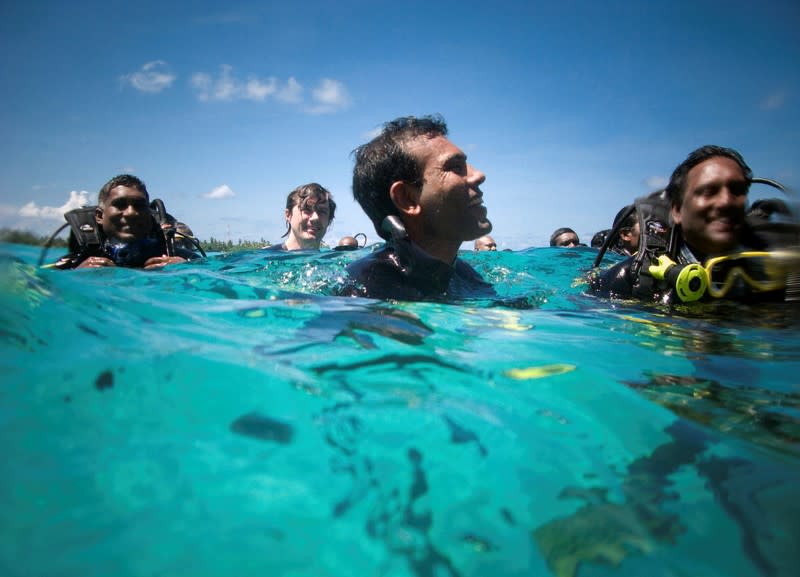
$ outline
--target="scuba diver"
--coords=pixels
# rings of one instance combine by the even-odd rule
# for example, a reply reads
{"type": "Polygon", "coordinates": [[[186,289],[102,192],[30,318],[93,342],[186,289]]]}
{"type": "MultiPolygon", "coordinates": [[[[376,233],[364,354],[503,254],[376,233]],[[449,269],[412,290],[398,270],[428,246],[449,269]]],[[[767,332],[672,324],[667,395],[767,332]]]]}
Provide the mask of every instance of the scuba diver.
{"type": "MultiPolygon", "coordinates": [[[[746,214],[747,197],[751,183],[767,184],[785,191],[781,185],[772,180],[753,177],[751,170],[737,150],[708,144],[692,152],[674,171],[666,189],[638,199],[629,209],[639,220],[640,236],[639,249],[635,255],[603,271],[593,270],[589,277],[590,290],[599,297],[650,300],[667,304],[721,298],[749,301],[800,300],[800,227],[796,219],[776,223],[761,213],[746,214]]],[[[626,219],[625,215],[618,215],[617,224],[610,233],[594,264],[598,266],[606,249],[612,246],[626,219]]]]}
{"type": "Polygon", "coordinates": [[[343,294],[381,299],[420,300],[483,298],[497,295],[494,290],[468,263],[458,257],[459,245],[491,232],[492,226],[488,218],[480,187],[486,176],[468,163],[465,153],[447,138],[447,125],[441,117],[401,117],[385,124],[380,135],[356,149],[353,176],[353,194],[381,237],[386,241],[384,247],[347,266],[350,278],[358,285],[346,289],[343,294]]]}
{"type": "Polygon", "coordinates": [[[69,239],[69,253],[49,266],[60,269],[91,268],[118,266],[151,269],[195,259],[205,255],[197,239],[177,231],[175,219],[166,213],[163,202],[157,199],[151,203],[145,184],[135,176],[124,174],[110,179],[101,189],[98,196],[98,205],[94,207],[85,207],[66,212],[65,217],[67,223],[54,233],[43,249],[39,264],[43,263],[46,251],[53,239],[67,226],[71,227],[69,239]],[[187,242],[197,251],[186,248],[187,242]]]}

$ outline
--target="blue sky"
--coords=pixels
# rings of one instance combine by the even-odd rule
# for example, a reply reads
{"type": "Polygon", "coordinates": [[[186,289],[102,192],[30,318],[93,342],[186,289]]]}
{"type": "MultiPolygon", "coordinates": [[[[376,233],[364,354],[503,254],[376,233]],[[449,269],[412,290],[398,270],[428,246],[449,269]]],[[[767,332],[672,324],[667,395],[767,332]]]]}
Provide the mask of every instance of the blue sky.
{"type": "Polygon", "coordinates": [[[362,231],[374,242],[376,234],[351,195],[352,149],[368,140],[381,124],[398,116],[440,113],[448,122],[452,140],[466,151],[471,163],[486,173],[485,200],[500,248],[544,245],[555,227],[572,226],[585,242],[633,198],[662,186],[675,166],[695,147],[712,142],[740,150],[757,175],[775,178],[797,189],[800,178],[800,2],[787,1],[557,2],[415,2],[350,1],[330,2],[89,1],[77,2],[30,0],[0,4],[0,154],[0,225],[48,233],[63,223],[62,210],[82,201],[93,204],[100,186],[115,174],[130,172],[145,180],[152,196],[162,198],[170,212],[191,225],[198,237],[280,240],[286,194],[298,185],[315,180],[331,190],[340,208],[325,241],[362,231]]]}

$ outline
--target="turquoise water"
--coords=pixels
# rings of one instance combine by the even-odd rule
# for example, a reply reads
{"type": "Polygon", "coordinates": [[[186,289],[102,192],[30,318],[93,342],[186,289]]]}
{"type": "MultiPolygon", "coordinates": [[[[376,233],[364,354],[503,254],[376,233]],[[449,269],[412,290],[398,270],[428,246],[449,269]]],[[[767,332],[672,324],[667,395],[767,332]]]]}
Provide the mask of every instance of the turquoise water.
{"type": "Polygon", "coordinates": [[[343,281],[343,267],[360,254],[327,252],[315,257],[242,252],[152,272],[120,269],[71,271],[37,270],[38,248],[0,245],[2,372],[0,428],[4,465],[0,483],[0,573],[10,576],[151,576],[174,575],[390,576],[794,576],[800,574],[800,314],[796,305],[706,307],[678,313],[587,298],[576,279],[595,257],[591,250],[540,249],[464,256],[497,287],[504,303],[394,303],[331,296],[343,281]]]}

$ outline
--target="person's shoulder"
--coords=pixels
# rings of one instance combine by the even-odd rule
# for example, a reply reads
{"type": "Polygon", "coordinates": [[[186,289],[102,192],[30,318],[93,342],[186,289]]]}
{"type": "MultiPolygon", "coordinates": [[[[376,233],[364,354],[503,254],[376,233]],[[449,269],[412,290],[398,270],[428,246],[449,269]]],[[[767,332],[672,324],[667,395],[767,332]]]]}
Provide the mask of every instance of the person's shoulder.
{"type": "Polygon", "coordinates": [[[280,244],[270,245],[262,248],[261,250],[271,252],[287,252],[288,250],[284,243],[278,243],[280,244]]]}
{"type": "Polygon", "coordinates": [[[632,270],[634,260],[633,256],[615,264],[608,268],[601,270],[592,270],[589,274],[588,282],[589,292],[597,296],[605,298],[630,298],[633,294],[633,289],[636,282],[632,270]]]}
{"type": "Polygon", "coordinates": [[[392,247],[388,245],[348,265],[347,270],[349,276],[358,286],[358,295],[373,298],[408,298],[415,295],[408,295],[407,278],[407,271],[392,247]]]}

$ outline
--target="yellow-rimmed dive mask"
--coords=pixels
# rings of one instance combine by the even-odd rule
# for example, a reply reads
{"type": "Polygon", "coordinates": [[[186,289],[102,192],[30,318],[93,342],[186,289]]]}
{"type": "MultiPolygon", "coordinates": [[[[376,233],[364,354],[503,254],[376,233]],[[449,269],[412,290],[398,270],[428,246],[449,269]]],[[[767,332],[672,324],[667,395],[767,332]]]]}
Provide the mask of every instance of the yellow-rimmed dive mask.
{"type": "Polygon", "coordinates": [[[709,259],[704,265],[696,264],[678,265],[666,255],[659,256],[648,269],[653,278],[666,280],[675,288],[680,299],[684,302],[696,301],[706,293],[715,298],[725,298],[742,281],[751,292],[767,292],[785,289],[789,278],[794,278],[800,276],[800,249],[767,252],[759,251],[752,251],[720,256],[709,259]]]}
{"type": "Polygon", "coordinates": [[[743,281],[752,292],[766,292],[785,289],[788,275],[792,272],[800,270],[800,251],[752,251],[728,255],[714,257],[706,261],[703,267],[707,274],[708,283],[707,292],[715,298],[725,297],[737,283],[737,279],[743,281]]]}

